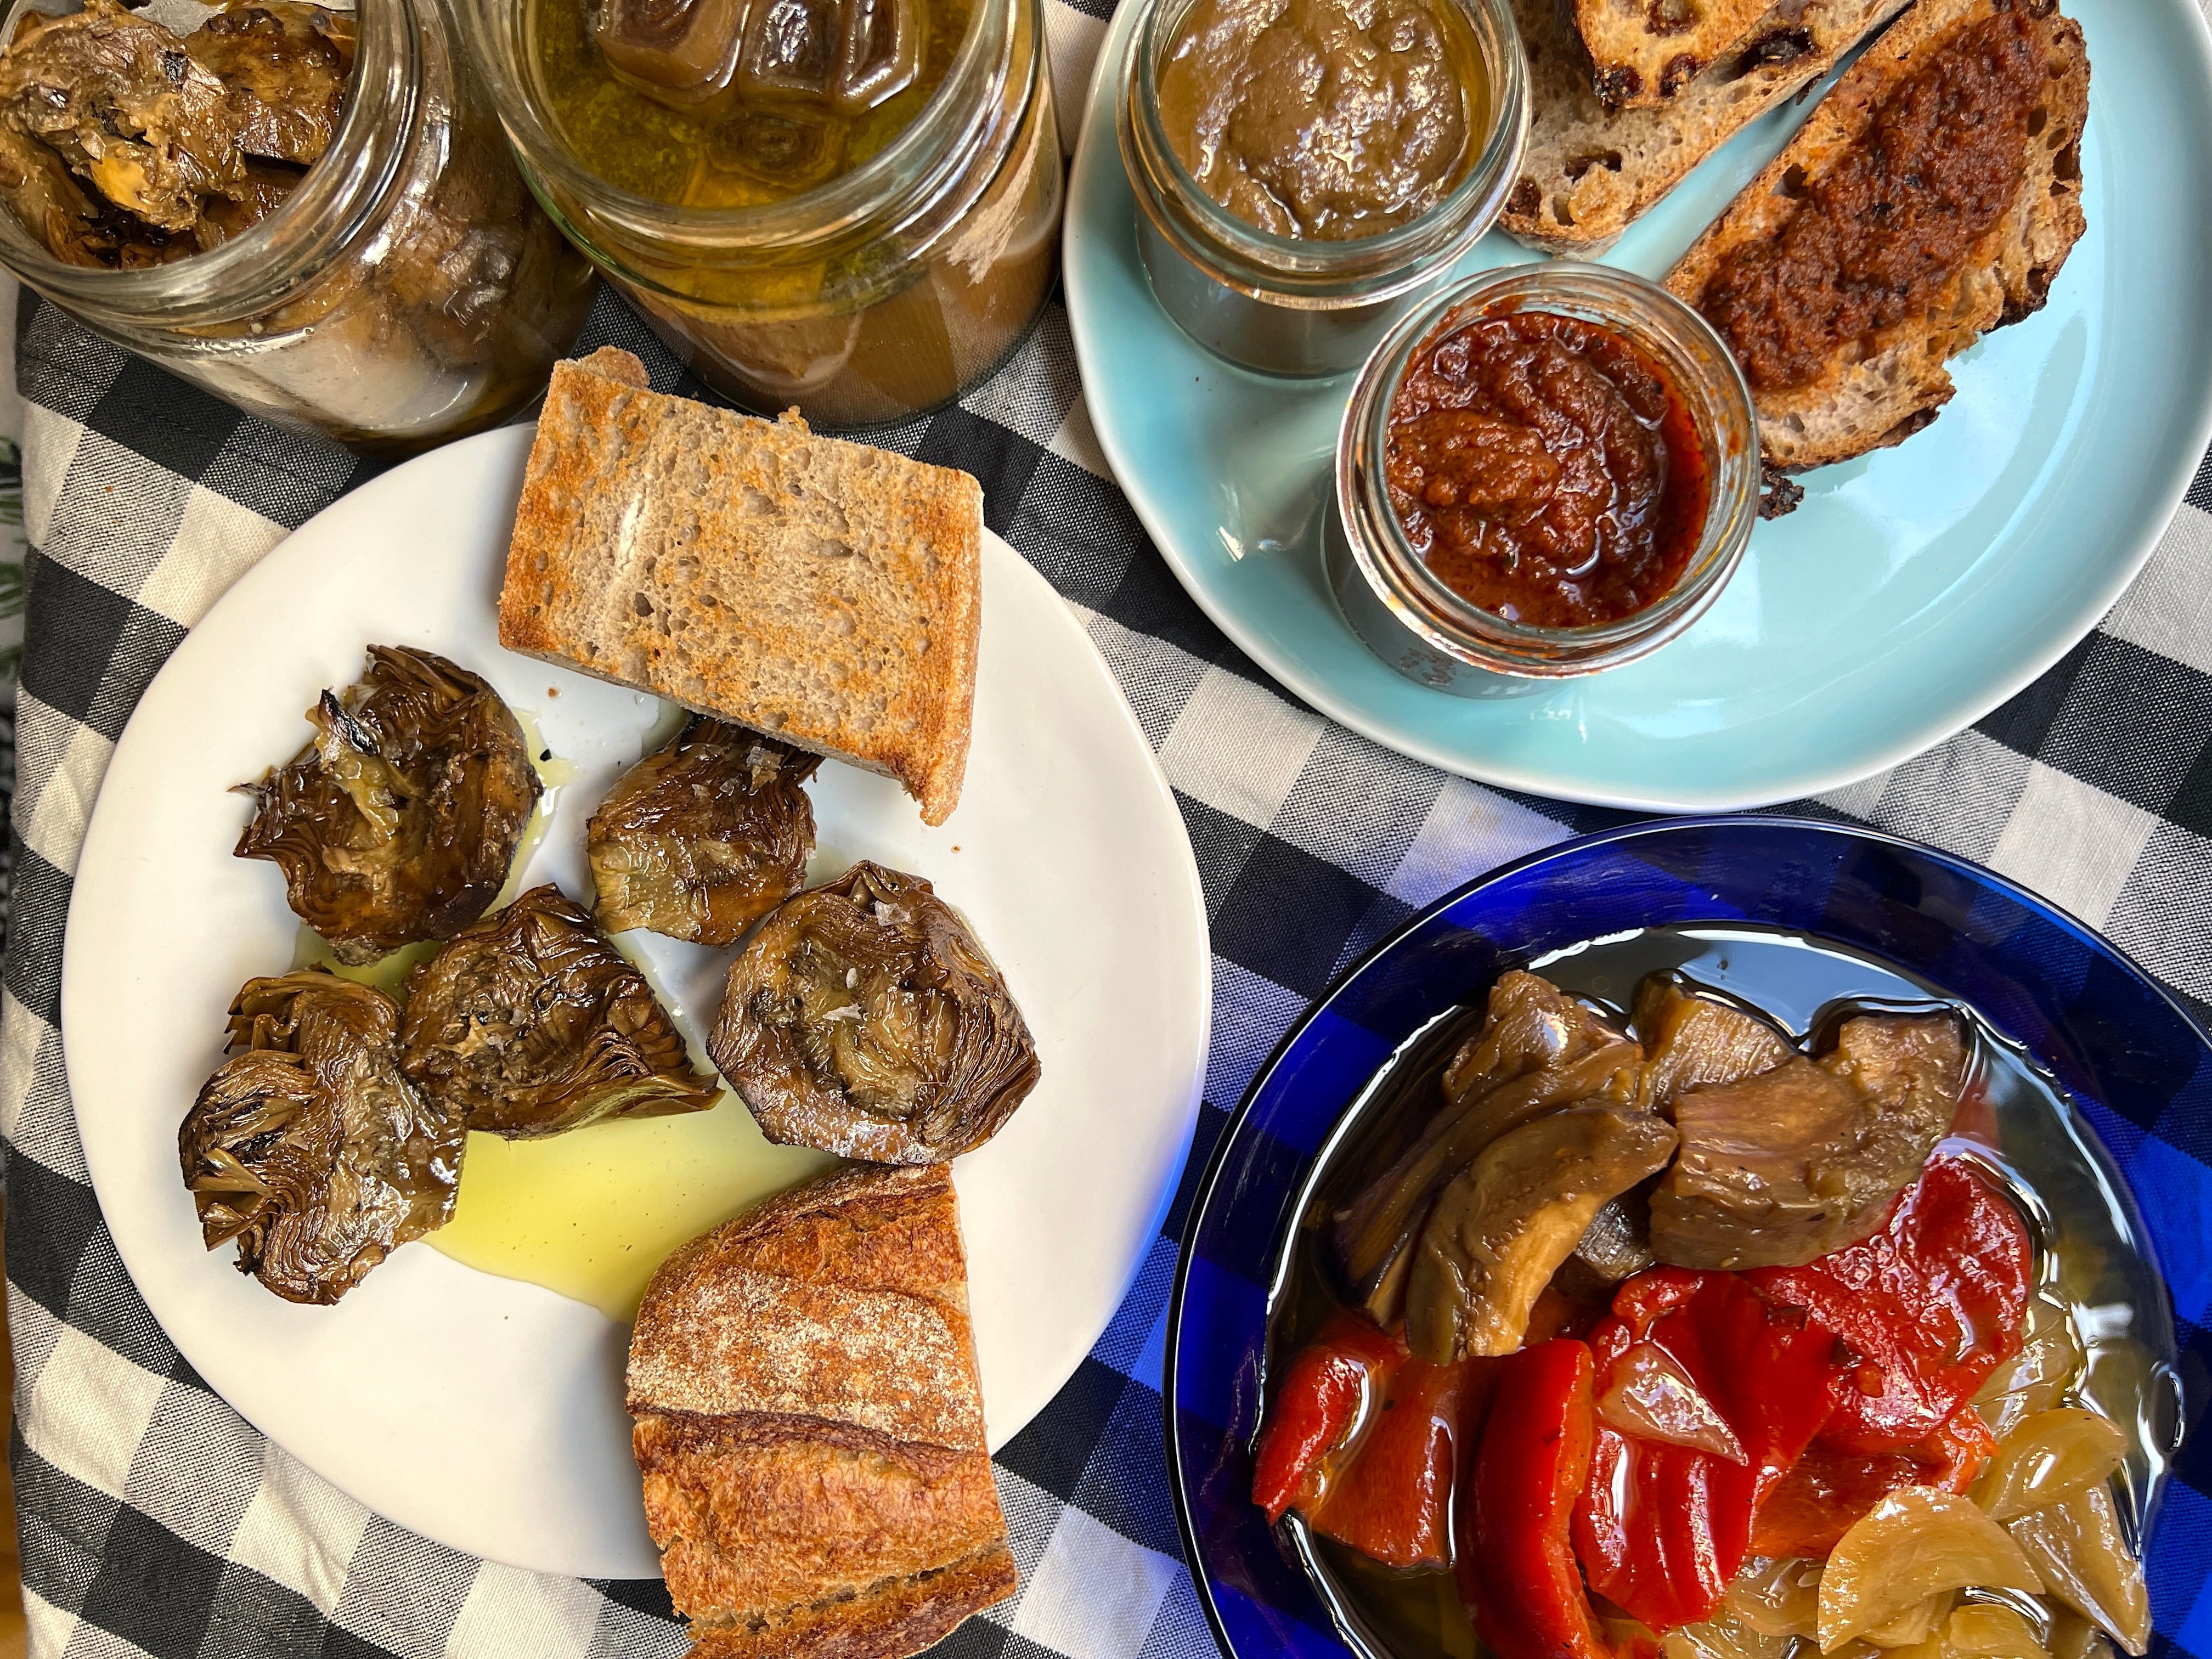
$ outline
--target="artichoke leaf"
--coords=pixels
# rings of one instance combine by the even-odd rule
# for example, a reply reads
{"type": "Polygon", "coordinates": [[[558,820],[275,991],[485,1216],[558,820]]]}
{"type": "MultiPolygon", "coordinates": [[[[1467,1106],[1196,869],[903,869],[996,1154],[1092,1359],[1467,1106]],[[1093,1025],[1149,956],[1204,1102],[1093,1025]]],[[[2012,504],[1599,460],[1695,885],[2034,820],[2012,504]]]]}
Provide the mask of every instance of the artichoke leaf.
{"type": "Polygon", "coordinates": [[[708,1050],[771,1140],[886,1164],[924,1164],[951,1158],[989,1139],[1033,1089],[1041,1073],[1033,1040],[1002,976],[961,919],[922,878],[864,861],[835,881],[789,898],[765,919],[732,968],[708,1050]]]}
{"type": "Polygon", "coordinates": [[[549,883],[523,894],[503,910],[464,929],[411,972],[400,1042],[401,1066],[421,1089],[464,1116],[469,1127],[519,1139],[551,1135],[613,1118],[666,1115],[708,1109],[720,1095],[715,1082],[692,1066],[685,1042],[641,972],[611,945],[584,911],[549,883]]]}

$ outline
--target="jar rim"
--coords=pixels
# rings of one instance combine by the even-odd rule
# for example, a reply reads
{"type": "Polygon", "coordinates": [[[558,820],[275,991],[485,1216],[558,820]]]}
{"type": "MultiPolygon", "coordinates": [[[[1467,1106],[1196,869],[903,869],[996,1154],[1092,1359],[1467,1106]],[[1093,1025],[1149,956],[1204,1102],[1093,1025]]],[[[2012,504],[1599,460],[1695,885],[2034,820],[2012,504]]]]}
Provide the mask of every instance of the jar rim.
{"type": "Polygon", "coordinates": [[[1707,319],[1665,288],[1613,267],[1567,261],[1540,261],[1495,268],[1449,285],[1410,311],[1382,340],[1359,372],[1340,431],[1335,467],[1335,501],[1352,551],[1369,586],[1405,625],[1452,657],[1509,676],[1556,678],[1597,672],[1639,659],[1680,635],[1707,611],[1741,565],[1757,514],[1759,483],[1759,425],[1747,385],[1733,354],[1707,319]],[[1620,334],[1663,367],[1689,405],[1708,455],[1711,491],[1698,545],[1674,585],[1650,605],[1613,622],[1563,628],[1515,621],[1475,605],[1443,582],[1413,549],[1389,498],[1379,459],[1386,449],[1390,409],[1411,362],[1423,346],[1482,311],[1542,311],[1589,320],[1620,334]]]}
{"type": "Polygon", "coordinates": [[[718,248],[778,247],[817,242],[866,225],[888,204],[931,192],[941,174],[959,168],[988,124],[980,115],[1012,65],[1016,0],[976,0],[967,30],[944,79],[919,111],[883,148],[853,170],[784,200],[750,207],[688,208],[631,191],[608,180],[582,162],[532,92],[526,43],[518,38],[529,0],[455,0],[470,50],[485,79],[522,171],[566,231],[577,234],[573,215],[556,207],[539,182],[550,175],[557,190],[632,235],[651,238],[676,234],[718,248]]]}
{"type": "MultiPolygon", "coordinates": [[[[0,252],[7,267],[33,289],[57,297],[97,320],[102,313],[173,326],[213,325],[252,315],[280,302],[307,274],[356,237],[398,178],[421,116],[423,61],[416,0],[357,0],[357,51],[343,113],[325,149],[279,205],[247,230],[213,248],[171,263],[131,270],[71,264],[57,258],[10,211],[0,210],[0,252]]],[[[46,9],[36,0],[16,0],[0,20],[8,39],[25,11],[46,9]]]]}
{"type": "Polygon", "coordinates": [[[1146,0],[1120,64],[1115,122],[1124,161],[1141,208],[1184,257],[1228,287],[1295,304],[1299,296],[1323,304],[1382,299],[1426,280],[1486,233],[1500,213],[1520,172],[1531,118],[1526,52],[1508,0],[1438,0],[1457,10],[1476,40],[1488,85],[1489,125],[1464,178],[1436,204],[1404,224],[1370,236],[1336,240],[1284,236],[1250,224],[1209,197],[1170,143],[1158,100],[1157,69],[1170,33],[1197,0],[1146,0]]]}

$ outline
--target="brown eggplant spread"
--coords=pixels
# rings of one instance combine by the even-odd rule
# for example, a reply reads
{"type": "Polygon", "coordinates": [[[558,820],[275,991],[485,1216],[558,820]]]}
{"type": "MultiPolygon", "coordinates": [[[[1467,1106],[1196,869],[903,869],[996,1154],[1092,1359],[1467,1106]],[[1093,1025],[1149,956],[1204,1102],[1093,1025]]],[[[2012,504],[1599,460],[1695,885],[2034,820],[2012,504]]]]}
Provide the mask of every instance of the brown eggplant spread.
{"type": "Polygon", "coordinates": [[[1200,0],[1182,21],[1157,76],[1160,114],[1174,150],[1208,198],[1247,222],[1279,236],[1349,241],[1398,228],[1437,205],[1465,175],[1485,137],[1488,104],[1479,46],[1450,0],[1200,0]]]}
{"type": "Polygon", "coordinates": [[[2047,83],[2040,35],[2024,8],[2016,5],[1966,27],[1882,101],[1859,142],[1814,185],[1777,236],[1745,244],[1726,257],[1708,282],[1699,307],[1734,349],[1754,387],[1774,392],[1814,383],[1844,355],[1838,349],[1920,316],[2015,198],[2032,118],[2047,83]]]}
{"type": "Polygon", "coordinates": [[[1448,330],[1419,348],[1391,403],[1384,471],[1392,505],[1414,551],[1448,587],[1474,605],[1510,621],[1547,627],[1583,627],[1620,620],[1648,607],[1675,586],[1701,539],[1711,491],[1709,461],[1684,398],[1651,360],[1623,337],[1601,325],[1551,313],[1522,311],[1481,317],[1448,330]]]}

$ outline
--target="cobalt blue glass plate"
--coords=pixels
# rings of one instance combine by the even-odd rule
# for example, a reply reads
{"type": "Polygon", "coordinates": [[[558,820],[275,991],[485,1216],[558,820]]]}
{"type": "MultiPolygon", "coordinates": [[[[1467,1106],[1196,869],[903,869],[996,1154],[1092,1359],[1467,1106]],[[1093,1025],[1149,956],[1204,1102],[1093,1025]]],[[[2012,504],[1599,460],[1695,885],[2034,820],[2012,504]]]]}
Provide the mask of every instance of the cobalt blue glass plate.
{"type": "MultiPolygon", "coordinates": [[[[2152,978],[2090,929],[1993,872],[1934,849],[1874,833],[1815,822],[1745,817],[1674,820],[1626,827],[1541,852],[1480,878],[1426,910],[1346,976],[1293,1027],[1230,1121],[1200,1185],[1171,1297],[1164,1384],[1170,1476],[1187,1556],[1210,1623],[1230,1659],[1358,1659],[1289,1548],[1250,1501],[1251,1446],[1260,1418],[1269,1290],[1319,1153],[1346,1107],[1401,1044],[1513,968],[1541,962],[1575,945],[1656,928],[1778,930],[1820,942],[1966,1005],[2071,1099],[2073,1139],[2146,1275],[2163,1273],[2181,1334],[2179,1375],[2188,1397],[2168,1401],[2166,1438],[2203,1404],[2211,1342],[2203,1336],[2212,1275],[2212,1042],[2152,978]]],[[[2191,1447],[2171,1462],[2156,1454],[2135,1501],[2152,1526],[2148,1562],[2158,1653],[2212,1654],[2212,1467],[2194,1468],[2191,1447]]],[[[2173,1353],[2166,1307],[2130,1310],[2157,1352],[2173,1353]]]]}

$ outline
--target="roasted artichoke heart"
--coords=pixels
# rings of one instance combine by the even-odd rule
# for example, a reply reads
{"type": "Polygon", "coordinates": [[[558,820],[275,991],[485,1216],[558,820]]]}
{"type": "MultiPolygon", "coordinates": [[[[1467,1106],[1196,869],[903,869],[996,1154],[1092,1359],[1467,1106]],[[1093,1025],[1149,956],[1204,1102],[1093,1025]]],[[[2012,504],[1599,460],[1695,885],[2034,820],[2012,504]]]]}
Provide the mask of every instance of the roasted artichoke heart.
{"type": "Polygon", "coordinates": [[[441,1227],[452,1214],[465,1136],[459,1115],[417,1091],[401,1072],[395,1044],[399,1009],[382,993],[315,968],[246,982],[230,1010],[228,1048],[237,1052],[211,1075],[179,1130],[179,1159],[210,1250],[237,1239],[239,1267],[289,1301],[334,1304],[398,1245],[441,1227]]]}
{"type": "Polygon", "coordinates": [[[243,790],[256,798],[257,809],[234,849],[237,856],[270,860],[284,871],[290,907],[331,945],[340,963],[361,965],[413,941],[447,939],[483,915],[502,886],[541,788],[518,722],[500,696],[483,678],[429,652],[372,646],[365,678],[341,697],[327,690],[307,715],[315,738],[292,762],[243,790]]]}
{"type": "Polygon", "coordinates": [[[423,1092],[465,1117],[468,1127],[519,1139],[552,1135],[612,1118],[662,1116],[708,1109],[720,1095],[714,1080],[693,1068],[682,1036],[640,972],[615,950],[580,908],[548,884],[526,892],[504,910],[464,930],[410,974],[400,1046],[401,1065],[423,1092]]]}
{"type": "Polygon", "coordinates": [[[644,758],[619,781],[588,822],[588,856],[598,893],[594,917],[610,933],[641,928],[714,946],[735,944],[751,923],[802,888],[815,837],[811,807],[803,787],[821,764],[819,757],[742,727],[695,714],[674,739],[644,758]]]}
{"type": "Polygon", "coordinates": [[[1033,1042],[1001,976],[963,923],[922,878],[863,862],[835,882],[790,898],[769,917],[732,967],[708,1051],[771,1140],[880,1163],[915,1164],[945,1160],[978,1146],[996,1133],[1035,1085],[1041,1072],[1033,1042]]]}

